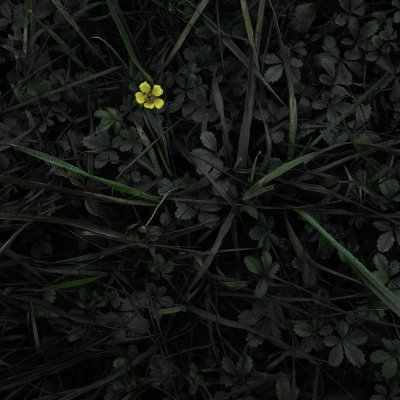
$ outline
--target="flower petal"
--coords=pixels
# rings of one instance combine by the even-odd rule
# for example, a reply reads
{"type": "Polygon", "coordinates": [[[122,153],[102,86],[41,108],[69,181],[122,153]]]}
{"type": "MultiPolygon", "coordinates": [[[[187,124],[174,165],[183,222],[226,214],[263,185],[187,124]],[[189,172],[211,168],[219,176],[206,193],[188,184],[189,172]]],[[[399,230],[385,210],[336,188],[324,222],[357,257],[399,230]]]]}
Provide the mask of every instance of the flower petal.
{"type": "Polygon", "coordinates": [[[155,85],[153,86],[152,95],[157,96],[157,97],[162,95],[163,94],[163,90],[160,85],[155,85]]]}
{"type": "Polygon", "coordinates": [[[148,101],[144,103],[144,107],[148,109],[153,109],[155,104],[154,103],[156,102],[152,101],[148,101]]]}
{"type": "Polygon", "coordinates": [[[146,93],[146,94],[150,92],[151,88],[148,82],[146,81],[142,82],[139,86],[139,90],[140,88],[141,92],[146,93]]]}
{"type": "Polygon", "coordinates": [[[154,100],[154,104],[155,108],[160,109],[164,106],[164,102],[163,100],[158,98],[159,99],[156,99],[154,100]]]}
{"type": "Polygon", "coordinates": [[[136,102],[140,104],[143,104],[145,101],[145,97],[143,93],[141,92],[136,92],[135,94],[136,102]]]}

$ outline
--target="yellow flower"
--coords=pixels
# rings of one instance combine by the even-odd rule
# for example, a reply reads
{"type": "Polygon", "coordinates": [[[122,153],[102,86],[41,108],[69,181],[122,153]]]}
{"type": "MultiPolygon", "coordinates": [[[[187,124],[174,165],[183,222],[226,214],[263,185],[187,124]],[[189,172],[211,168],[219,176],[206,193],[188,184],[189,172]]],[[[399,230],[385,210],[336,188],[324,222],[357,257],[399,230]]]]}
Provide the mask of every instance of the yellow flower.
{"type": "Polygon", "coordinates": [[[140,92],[135,93],[136,102],[141,105],[148,109],[154,109],[152,108],[161,109],[164,105],[164,101],[159,98],[164,92],[160,85],[154,85],[152,89],[150,85],[146,80],[139,85],[140,92]]]}

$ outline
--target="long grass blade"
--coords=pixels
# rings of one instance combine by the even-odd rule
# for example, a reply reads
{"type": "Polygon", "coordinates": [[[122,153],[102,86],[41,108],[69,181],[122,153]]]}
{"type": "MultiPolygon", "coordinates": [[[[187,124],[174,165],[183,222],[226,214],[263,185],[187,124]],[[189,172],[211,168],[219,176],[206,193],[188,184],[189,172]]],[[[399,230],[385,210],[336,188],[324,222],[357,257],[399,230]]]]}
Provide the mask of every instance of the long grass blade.
{"type": "Polygon", "coordinates": [[[256,47],[254,37],[254,33],[252,25],[249,11],[247,3],[247,0],[240,0],[242,11],[243,18],[249,43],[255,55],[256,51],[256,47]]]}
{"type": "Polygon", "coordinates": [[[279,177],[287,172],[292,169],[301,164],[306,163],[325,152],[341,145],[342,144],[336,144],[338,145],[333,145],[321,150],[310,153],[299,157],[293,160],[287,162],[278,167],[260,179],[253,185],[248,189],[242,197],[243,201],[247,201],[256,197],[264,193],[263,187],[273,180],[279,177]]]}
{"type": "Polygon", "coordinates": [[[24,107],[30,104],[37,102],[42,99],[48,98],[49,97],[63,92],[70,88],[83,85],[83,84],[109,74],[119,69],[120,65],[115,67],[112,67],[104,71],[94,74],[85,77],[79,80],[50,91],[31,98],[19,104],[5,109],[0,111],[0,115],[3,115],[7,113],[24,107]]]}
{"type": "Polygon", "coordinates": [[[60,282],[60,283],[47,286],[41,289],[39,289],[40,293],[42,291],[65,289],[85,286],[101,278],[101,276],[95,276],[91,277],[74,280],[72,280],[64,282],[60,282]]]}
{"type": "Polygon", "coordinates": [[[17,145],[13,144],[8,144],[12,146],[15,150],[23,152],[31,156],[72,172],[108,186],[115,190],[156,203],[160,200],[157,196],[154,196],[133,188],[127,185],[111,180],[96,176],[84,171],[79,168],[68,163],[58,158],[39,151],[22,146],[17,145]]]}
{"type": "Polygon", "coordinates": [[[45,24],[38,18],[33,14],[31,10],[28,10],[28,12],[43,29],[47,34],[53,38],[56,42],[65,52],[65,53],[70,54],[71,59],[82,69],[85,70],[86,68],[76,55],[74,50],[71,50],[69,45],[52,29],[45,24]]]}
{"type": "Polygon", "coordinates": [[[209,0],[202,0],[194,11],[191,18],[182,32],[167,58],[161,68],[162,69],[166,68],[166,66],[170,63],[177,53],[186,39],[190,31],[198,19],[202,14],[209,2],[209,0]]]}
{"type": "Polygon", "coordinates": [[[144,68],[139,61],[135,53],[127,31],[126,30],[122,20],[115,5],[113,0],[106,0],[111,15],[127,50],[130,58],[132,62],[135,66],[148,81],[153,82],[153,79],[144,68]]]}
{"type": "Polygon", "coordinates": [[[339,253],[353,269],[368,288],[390,309],[398,316],[400,317],[400,298],[396,296],[373,275],[363,264],[331,235],[307,212],[301,209],[295,209],[294,211],[317,230],[324,238],[328,240],[330,244],[336,248],[339,253]]]}
{"type": "Polygon", "coordinates": [[[282,59],[287,81],[289,96],[289,136],[288,157],[289,161],[293,159],[295,154],[295,148],[297,132],[297,102],[295,96],[293,74],[290,66],[288,57],[287,50],[283,42],[278,20],[275,10],[272,4],[271,0],[269,2],[273,15],[274,23],[278,36],[278,40],[282,59]]]}

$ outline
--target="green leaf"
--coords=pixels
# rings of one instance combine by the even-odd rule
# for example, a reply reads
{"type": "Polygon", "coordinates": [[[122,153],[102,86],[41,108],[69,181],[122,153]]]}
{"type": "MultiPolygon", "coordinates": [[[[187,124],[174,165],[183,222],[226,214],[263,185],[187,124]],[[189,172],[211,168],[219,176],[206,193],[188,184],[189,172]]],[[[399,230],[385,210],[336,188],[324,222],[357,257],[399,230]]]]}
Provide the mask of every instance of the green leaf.
{"type": "Polygon", "coordinates": [[[382,369],[382,374],[385,378],[390,379],[394,377],[397,374],[398,364],[395,358],[392,357],[389,359],[383,364],[382,369]]]}
{"type": "Polygon", "coordinates": [[[379,281],[384,285],[388,284],[389,278],[385,272],[381,271],[373,271],[372,273],[378,281],[379,281]]]}
{"type": "Polygon", "coordinates": [[[100,109],[95,111],[94,116],[101,119],[100,124],[96,127],[96,132],[104,132],[108,131],[108,129],[114,125],[119,124],[120,124],[122,120],[122,116],[121,115],[116,109],[108,107],[108,108],[104,109],[100,109]]]}
{"type": "Polygon", "coordinates": [[[272,264],[272,258],[271,254],[267,251],[264,251],[262,255],[262,264],[264,268],[264,269],[268,269],[272,264]]]}
{"type": "Polygon", "coordinates": [[[293,327],[294,332],[299,336],[304,338],[309,337],[312,335],[314,330],[313,329],[312,325],[306,322],[301,322],[303,323],[295,323],[293,327]]]}
{"type": "Polygon", "coordinates": [[[258,219],[258,212],[257,208],[247,205],[245,205],[240,208],[240,212],[245,212],[250,215],[250,216],[256,220],[258,219]]]}
{"type": "Polygon", "coordinates": [[[236,369],[232,361],[229,357],[224,357],[222,361],[222,367],[225,372],[231,375],[236,375],[236,369]]]}
{"type": "Polygon", "coordinates": [[[386,199],[391,200],[398,192],[400,188],[399,182],[395,179],[389,179],[385,180],[379,184],[379,189],[386,199]]]}
{"type": "Polygon", "coordinates": [[[215,136],[212,132],[206,131],[201,133],[200,138],[203,145],[203,146],[212,151],[215,152],[217,151],[217,140],[215,136]]]}
{"type": "Polygon", "coordinates": [[[271,83],[276,82],[280,79],[283,73],[283,65],[281,64],[277,64],[269,67],[264,74],[264,77],[266,81],[271,83]]]}
{"type": "Polygon", "coordinates": [[[361,41],[365,40],[369,38],[374,35],[377,31],[379,27],[378,23],[375,21],[370,21],[363,25],[360,31],[358,40],[361,41]]]}
{"type": "Polygon", "coordinates": [[[294,19],[290,24],[290,26],[293,26],[294,30],[300,33],[304,33],[309,30],[316,16],[316,2],[309,2],[307,3],[296,6],[295,11],[294,19]]]}
{"type": "Polygon", "coordinates": [[[116,358],[113,362],[113,368],[118,369],[127,368],[129,364],[129,360],[125,357],[118,357],[120,358],[116,358]]]}
{"type": "Polygon", "coordinates": [[[344,340],[343,345],[345,353],[347,358],[351,364],[357,367],[362,367],[365,363],[365,358],[363,352],[356,346],[349,341],[348,340],[344,340]]]}
{"type": "Polygon", "coordinates": [[[263,297],[266,293],[268,288],[268,284],[266,279],[264,278],[262,279],[260,279],[257,283],[254,293],[257,298],[259,298],[263,297]]]}
{"type": "Polygon", "coordinates": [[[196,214],[197,211],[183,203],[177,203],[177,209],[175,212],[176,219],[177,218],[183,220],[189,220],[193,218],[196,214]]]}
{"type": "Polygon", "coordinates": [[[370,356],[371,361],[375,363],[380,363],[382,364],[384,363],[389,359],[393,357],[387,352],[382,350],[375,350],[370,356]]]}
{"type": "Polygon", "coordinates": [[[244,260],[244,262],[248,270],[253,273],[259,275],[261,275],[263,271],[262,265],[258,259],[252,256],[246,256],[244,260]]]}
{"type": "Polygon", "coordinates": [[[241,358],[240,359],[237,363],[236,369],[237,367],[237,372],[240,376],[243,375],[245,376],[249,374],[253,368],[253,361],[251,357],[250,356],[246,356],[241,358]]]}
{"type": "Polygon", "coordinates": [[[379,237],[377,241],[377,247],[380,252],[386,252],[391,249],[393,245],[395,240],[394,235],[392,230],[388,230],[390,231],[383,232],[379,237]]]}
{"type": "Polygon", "coordinates": [[[101,134],[96,134],[87,136],[83,138],[82,143],[88,148],[92,150],[99,151],[103,151],[108,149],[111,147],[110,136],[106,133],[99,133],[101,134]]]}
{"type": "Polygon", "coordinates": [[[343,359],[343,348],[341,343],[338,343],[337,345],[333,347],[329,354],[328,359],[329,365],[333,367],[337,367],[342,363],[343,359]]]}

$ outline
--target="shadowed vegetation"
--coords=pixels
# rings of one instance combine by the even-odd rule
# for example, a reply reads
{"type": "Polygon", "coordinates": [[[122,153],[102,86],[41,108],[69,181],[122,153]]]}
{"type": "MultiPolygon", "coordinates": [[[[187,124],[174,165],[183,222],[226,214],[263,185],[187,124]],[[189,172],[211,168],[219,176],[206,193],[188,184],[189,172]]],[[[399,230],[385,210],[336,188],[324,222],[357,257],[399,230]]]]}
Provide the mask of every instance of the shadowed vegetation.
{"type": "Polygon", "coordinates": [[[283,0],[2,0],[0,10],[0,398],[8,400],[128,400],[132,399],[283,400],[398,400],[400,396],[400,216],[400,146],[400,1],[387,0],[376,3],[366,0],[297,1],[283,0]]]}

